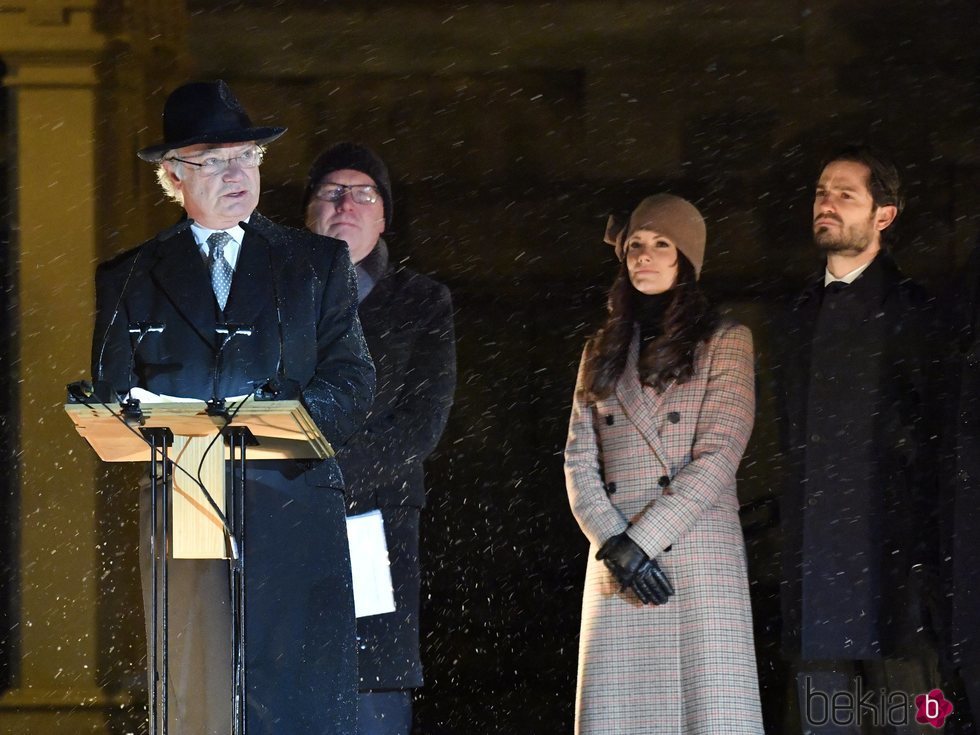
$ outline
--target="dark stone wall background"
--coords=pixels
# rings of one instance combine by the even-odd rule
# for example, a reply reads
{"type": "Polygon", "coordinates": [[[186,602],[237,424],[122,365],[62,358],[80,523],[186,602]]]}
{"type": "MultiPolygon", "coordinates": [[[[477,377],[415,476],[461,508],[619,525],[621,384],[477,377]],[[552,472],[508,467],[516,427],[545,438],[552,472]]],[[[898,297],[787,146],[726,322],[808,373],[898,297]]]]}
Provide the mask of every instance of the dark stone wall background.
{"type": "Polygon", "coordinates": [[[424,653],[428,684],[417,696],[417,733],[473,731],[509,733],[568,732],[572,726],[581,581],[587,547],[567,508],[561,457],[577,360],[583,341],[599,322],[616,261],[601,240],[606,216],[665,188],[694,199],[708,218],[709,245],[703,281],[708,291],[754,330],[759,364],[759,410],[755,434],[741,472],[763,695],[770,732],[783,732],[785,682],[778,652],[778,526],[771,503],[781,482],[769,381],[772,312],[818,265],[808,238],[813,183],[822,154],[849,140],[870,140],[891,151],[904,171],[909,197],[898,258],[907,271],[936,288],[946,288],[980,230],[980,158],[978,154],[978,5],[972,0],[903,1],[573,2],[284,2],[277,0],[225,3],[190,1],[189,43],[196,77],[225,77],[258,119],[289,125],[289,133],[272,147],[263,170],[263,212],[296,225],[307,166],[322,148],[349,138],[372,145],[389,163],[395,187],[395,223],[389,239],[393,255],[449,284],[455,298],[460,382],[448,430],[430,465],[430,499],[424,522],[424,653]]]}

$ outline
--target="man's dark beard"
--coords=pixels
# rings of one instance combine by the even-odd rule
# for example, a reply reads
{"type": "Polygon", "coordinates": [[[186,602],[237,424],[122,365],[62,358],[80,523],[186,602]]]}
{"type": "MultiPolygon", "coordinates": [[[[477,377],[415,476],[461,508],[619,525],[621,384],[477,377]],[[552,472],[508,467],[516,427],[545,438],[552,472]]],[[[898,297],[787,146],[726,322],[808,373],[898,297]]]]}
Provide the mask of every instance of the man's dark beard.
{"type": "Polygon", "coordinates": [[[870,239],[845,238],[826,237],[826,233],[814,234],[814,241],[820,251],[827,253],[853,254],[856,255],[865,251],[870,246],[870,239]]]}
{"type": "Polygon", "coordinates": [[[828,228],[820,228],[813,233],[814,242],[820,251],[827,253],[850,254],[857,255],[862,253],[870,246],[871,236],[865,232],[857,233],[851,228],[842,228],[839,236],[833,236],[828,228]]]}

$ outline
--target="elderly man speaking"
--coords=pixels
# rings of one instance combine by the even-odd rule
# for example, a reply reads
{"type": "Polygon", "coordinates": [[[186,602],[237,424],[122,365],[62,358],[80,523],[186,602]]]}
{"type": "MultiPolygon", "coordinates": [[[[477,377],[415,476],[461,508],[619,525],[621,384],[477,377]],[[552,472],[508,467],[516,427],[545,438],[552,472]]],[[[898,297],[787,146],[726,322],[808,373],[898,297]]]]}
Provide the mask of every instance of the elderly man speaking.
{"type": "MultiPolygon", "coordinates": [[[[362,422],[373,398],[374,372],[358,320],[355,278],[347,248],[341,241],[275,225],[257,212],[264,147],[284,133],[284,127],[255,127],[227,84],[219,81],[185,84],[170,95],[163,111],[164,142],[138,151],[141,159],[157,164],[157,177],[165,192],[184,208],[183,221],[98,268],[93,372],[121,395],[134,385],[159,394],[205,399],[249,394],[257,384],[277,376],[298,386],[301,400],[328,441],[338,448],[362,422]],[[215,327],[222,323],[248,324],[252,332],[222,345],[215,327]],[[140,322],[166,325],[136,344],[127,326],[140,322]]],[[[245,493],[246,548],[247,732],[251,734],[353,733],[356,710],[355,633],[341,472],[335,460],[317,462],[282,460],[248,463],[245,493]]],[[[169,733],[229,735],[231,715],[229,567],[225,561],[176,559],[170,563],[170,642],[169,733]]],[[[142,523],[144,588],[149,570],[147,514],[142,523]]]]}

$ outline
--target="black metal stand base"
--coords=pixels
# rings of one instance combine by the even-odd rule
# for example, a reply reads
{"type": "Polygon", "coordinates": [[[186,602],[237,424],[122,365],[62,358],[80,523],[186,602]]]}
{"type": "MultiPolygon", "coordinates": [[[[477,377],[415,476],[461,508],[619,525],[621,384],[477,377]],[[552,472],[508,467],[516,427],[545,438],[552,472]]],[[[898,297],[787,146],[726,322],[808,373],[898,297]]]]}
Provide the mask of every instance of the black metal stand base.
{"type": "Polygon", "coordinates": [[[229,560],[230,566],[232,620],[232,719],[232,735],[246,735],[246,699],[247,693],[246,664],[246,560],[245,511],[246,447],[259,444],[248,427],[228,426],[222,432],[230,448],[229,474],[226,484],[226,508],[231,510],[229,521],[231,531],[229,560]]]}
{"type": "Polygon", "coordinates": [[[169,562],[168,557],[171,521],[169,507],[170,465],[167,453],[175,438],[168,428],[144,428],[139,430],[149,444],[151,453],[150,466],[151,481],[150,520],[152,531],[149,541],[152,572],[150,587],[152,624],[150,628],[149,663],[152,684],[150,694],[149,709],[150,735],[168,735],[169,643],[169,594],[168,582],[169,562]],[[162,523],[157,522],[162,513],[162,523]],[[158,514],[158,498],[160,506],[158,514]]]}

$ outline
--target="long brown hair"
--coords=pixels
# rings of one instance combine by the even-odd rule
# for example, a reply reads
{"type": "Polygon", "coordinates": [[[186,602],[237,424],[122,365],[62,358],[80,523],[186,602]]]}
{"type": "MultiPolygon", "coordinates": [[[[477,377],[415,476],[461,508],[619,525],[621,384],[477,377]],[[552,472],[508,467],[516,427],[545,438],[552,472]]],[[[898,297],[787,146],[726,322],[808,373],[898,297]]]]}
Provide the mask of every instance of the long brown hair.
{"type": "MultiPolygon", "coordinates": [[[[644,345],[638,360],[638,372],[642,383],[662,392],[673,379],[682,384],[693,376],[695,355],[698,344],[710,338],[718,323],[718,314],[698,286],[693,265],[683,254],[678,253],[677,283],[668,292],[672,297],[665,311],[661,334],[644,345]]],[[[587,344],[583,388],[586,397],[591,400],[603,399],[611,394],[626,365],[635,326],[631,293],[633,288],[624,259],[609,292],[607,320],[587,344]]]]}

